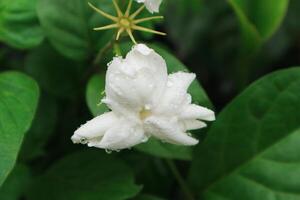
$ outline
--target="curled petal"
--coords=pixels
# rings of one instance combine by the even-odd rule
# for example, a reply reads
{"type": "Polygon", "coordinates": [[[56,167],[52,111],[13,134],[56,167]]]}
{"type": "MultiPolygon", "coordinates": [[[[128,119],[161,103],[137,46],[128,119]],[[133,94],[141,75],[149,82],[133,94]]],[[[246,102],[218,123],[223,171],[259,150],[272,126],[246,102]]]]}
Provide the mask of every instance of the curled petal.
{"type": "Polygon", "coordinates": [[[129,120],[135,121],[135,122],[139,121],[138,116],[136,112],[136,110],[132,110],[131,107],[127,106],[126,106],[123,104],[121,104],[117,101],[111,100],[113,99],[109,99],[106,97],[102,99],[101,102],[106,104],[116,115],[121,116],[127,116],[125,117],[129,120]]]}
{"type": "Polygon", "coordinates": [[[188,87],[189,87],[192,82],[196,77],[197,76],[193,73],[178,72],[173,74],[169,75],[166,89],[162,98],[158,105],[155,109],[155,112],[160,113],[165,113],[176,114],[180,112],[183,107],[191,103],[191,97],[187,92],[188,87]]]}
{"type": "Polygon", "coordinates": [[[155,137],[163,141],[164,141],[175,144],[182,145],[196,145],[198,142],[198,140],[188,135],[185,132],[184,133],[176,120],[171,120],[166,118],[158,117],[150,117],[145,120],[144,125],[145,131],[155,137]]]}
{"type": "Polygon", "coordinates": [[[215,115],[213,111],[208,109],[204,107],[203,107],[193,104],[186,106],[183,111],[180,115],[180,118],[183,119],[199,119],[207,121],[214,121],[215,119],[215,115]]]}
{"type": "Polygon", "coordinates": [[[183,130],[195,130],[203,128],[207,126],[205,123],[198,120],[184,120],[183,122],[182,120],[183,130]]]}
{"type": "Polygon", "coordinates": [[[95,144],[92,146],[104,149],[113,150],[119,150],[129,148],[140,143],[144,141],[146,137],[143,130],[141,126],[137,125],[133,125],[125,121],[121,121],[117,126],[113,127],[107,131],[104,135],[102,139],[98,144],[95,144]]]}
{"type": "Polygon", "coordinates": [[[161,96],[164,91],[167,81],[167,69],[166,64],[163,58],[145,45],[141,44],[138,44],[128,53],[125,59],[119,57],[115,58],[109,65],[106,77],[106,98],[118,103],[120,105],[126,107],[135,112],[141,110],[144,105],[151,105],[156,103],[159,96],[161,96]]]}
{"type": "Polygon", "coordinates": [[[118,121],[118,119],[113,112],[109,112],[94,118],[86,123],[76,130],[74,134],[71,139],[72,139],[73,143],[88,143],[92,140],[96,140],[100,138],[101,139],[104,134],[107,130],[115,125],[118,121]]]}

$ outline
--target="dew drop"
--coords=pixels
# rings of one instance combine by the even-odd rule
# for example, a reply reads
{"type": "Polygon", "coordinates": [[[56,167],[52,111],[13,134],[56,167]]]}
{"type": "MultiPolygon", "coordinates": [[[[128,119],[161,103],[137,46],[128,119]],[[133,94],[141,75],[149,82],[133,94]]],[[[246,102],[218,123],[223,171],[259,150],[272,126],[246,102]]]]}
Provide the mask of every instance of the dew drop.
{"type": "Polygon", "coordinates": [[[142,143],[146,143],[149,139],[148,137],[144,137],[141,141],[142,143]]]}
{"type": "Polygon", "coordinates": [[[105,148],[105,152],[108,154],[111,154],[112,152],[112,150],[106,149],[105,148]]]}
{"type": "Polygon", "coordinates": [[[81,138],[80,141],[81,144],[87,144],[88,143],[87,138],[81,138]]]}
{"type": "Polygon", "coordinates": [[[109,61],[111,62],[107,63],[107,66],[110,66],[111,65],[113,61],[109,61]]]}

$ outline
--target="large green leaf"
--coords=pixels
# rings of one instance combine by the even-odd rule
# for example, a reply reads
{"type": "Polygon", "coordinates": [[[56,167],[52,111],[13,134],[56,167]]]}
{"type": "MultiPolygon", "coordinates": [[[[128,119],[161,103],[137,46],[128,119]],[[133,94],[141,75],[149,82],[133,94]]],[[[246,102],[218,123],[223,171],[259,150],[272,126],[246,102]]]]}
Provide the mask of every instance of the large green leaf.
{"type": "Polygon", "coordinates": [[[133,174],[129,168],[122,162],[112,156],[96,150],[92,151],[86,151],[73,154],[64,158],[56,163],[47,170],[45,174],[38,178],[30,188],[27,194],[28,199],[35,200],[43,199],[44,200],[67,200],[65,199],[80,200],[84,199],[93,200],[124,200],[134,196],[139,192],[140,187],[134,184],[133,174]]]}
{"type": "Polygon", "coordinates": [[[38,20],[36,13],[36,0],[0,0],[0,40],[14,47],[23,49],[28,48],[34,47],[41,43],[43,37],[43,33],[38,20]]]}
{"type": "Polygon", "coordinates": [[[29,131],[28,131],[24,140],[22,146],[19,158],[23,161],[29,161],[45,154],[45,149],[43,148],[47,145],[48,140],[54,131],[57,120],[58,109],[56,101],[50,95],[42,94],[39,103],[37,111],[31,127],[29,131]]]}
{"type": "Polygon", "coordinates": [[[263,41],[265,41],[270,38],[280,25],[284,17],[287,10],[289,0],[277,0],[275,3],[274,0],[228,0],[229,4],[231,5],[235,12],[239,20],[243,38],[245,44],[245,48],[249,50],[257,49],[261,45],[263,41]]]}
{"type": "Polygon", "coordinates": [[[149,156],[137,151],[129,151],[125,154],[121,153],[122,158],[130,165],[134,172],[135,178],[136,178],[136,182],[143,185],[143,192],[149,194],[158,194],[161,196],[168,196],[174,185],[174,179],[172,176],[172,172],[166,167],[166,163],[164,159],[156,158],[149,156]]]}
{"type": "Polygon", "coordinates": [[[252,200],[270,199],[287,200],[293,200],[300,199],[300,112],[297,111],[300,109],[300,67],[279,71],[267,76],[258,81],[253,84],[227,106],[217,118],[203,144],[199,145],[195,152],[195,159],[192,164],[191,173],[189,177],[191,183],[196,189],[197,193],[202,194],[203,199],[252,200]]]}
{"type": "Polygon", "coordinates": [[[165,143],[153,138],[152,138],[145,143],[143,143],[135,147],[140,151],[143,152],[150,154],[154,156],[165,158],[174,159],[187,160],[191,160],[192,158],[192,152],[190,147],[183,147],[171,144],[165,143]]]}
{"type": "Polygon", "coordinates": [[[27,186],[30,181],[30,174],[29,169],[25,166],[21,164],[17,164],[12,171],[3,185],[0,189],[0,199],[3,200],[16,200],[20,199],[24,192],[27,186]]]}
{"type": "Polygon", "coordinates": [[[22,141],[25,133],[29,128],[33,119],[38,100],[39,94],[39,90],[37,84],[33,80],[26,76],[20,73],[16,72],[6,72],[0,74],[0,139],[0,187],[14,166],[22,141]]]}
{"type": "Polygon", "coordinates": [[[159,197],[154,196],[146,194],[142,194],[138,196],[133,200],[165,200],[159,197]]]}
{"type": "MultiPolygon", "coordinates": [[[[39,0],[38,5],[38,15],[47,37],[57,50],[62,54],[72,59],[79,60],[83,60],[88,58],[96,47],[95,48],[95,43],[102,39],[102,32],[93,32],[93,28],[97,26],[105,25],[110,22],[88,7],[88,0],[39,0]]],[[[112,5],[111,1],[103,0],[92,0],[91,2],[100,7],[101,9],[113,14],[112,11],[112,5]]],[[[112,37],[110,33],[108,37],[112,37]]]]}
{"type": "Polygon", "coordinates": [[[97,116],[104,113],[104,112],[108,111],[108,109],[104,104],[100,104],[102,97],[103,99],[105,88],[105,76],[104,74],[100,74],[98,75],[94,75],[89,81],[87,87],[86,95],[86,99],[88,106],[90,110],[94,116],[97,116]]]}

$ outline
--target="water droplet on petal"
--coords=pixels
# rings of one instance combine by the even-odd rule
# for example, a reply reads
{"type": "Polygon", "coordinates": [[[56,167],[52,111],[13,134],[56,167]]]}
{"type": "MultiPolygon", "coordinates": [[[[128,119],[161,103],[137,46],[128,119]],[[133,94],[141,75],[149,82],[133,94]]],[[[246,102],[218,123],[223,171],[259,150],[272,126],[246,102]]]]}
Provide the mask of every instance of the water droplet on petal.
{"type": "Polygon", "coordinates": [[[80,141],[81,144],[87,144],[88,143],[87,138],[81,138],[80,141]]]}
{"type": "Polygon", "coordinates": [[[113,61],[109,61],[111,62],[107,63],[107,66],[110,66],[111,65],[113,61]]]}
{"type": "Polygon", "coordinates": [[[107,154],[111,154],[112,152],[112,150],[106,149],[105,150],[107,154]]]}
{"type": "Polygon", "coordinates": [[[146,135],[141,141],[142,143],[146,143],[149,139],[146,135]]]}

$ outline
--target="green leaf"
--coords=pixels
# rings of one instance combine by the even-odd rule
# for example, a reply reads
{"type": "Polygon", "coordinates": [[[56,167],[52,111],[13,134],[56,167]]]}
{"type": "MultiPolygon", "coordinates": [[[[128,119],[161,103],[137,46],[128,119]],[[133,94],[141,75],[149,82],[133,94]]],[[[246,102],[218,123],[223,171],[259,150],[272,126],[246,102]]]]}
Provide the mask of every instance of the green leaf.
{"type": "MultiPolygon", "coordinates": [[[[55,48],[63,55],[75,60],[84,60],[90,57],[91,53],[96,49],[95,43],[98,43],[105,32],[102,33],[93,31],[93,28],[99,26],[106,25],[110,22],[87,6],[88,0],[39,0],[38,5],[38,15],[47,37],[55,48]]],[[[91,2],[98,6],[103,10],[112,14],[111,1],[101,0],[92,0],[91,2]]]]}
{"type": "Polygon", "coordinates": [[[31,123],[34,116],[38,101],[39,94],[39,90],[37,84],[33,80],[26,76],[20,73],[16,72],[6,72],[0,74],[0,139],[0,187],[14,166],[25,132],[30,128],[31,123]]]}
{"type": "Polygon", "coordinates": [[[154,158],[137,151],[130,151],[125,154],[120,155],[133,170],[137,183],[143,184],[143,192],[151,194],[159,194],[162,196],[168,196],[173,188],[174,183],[174,179],[172,176],[172,172],[166,167],[166,163],[164,159],[154,158]]]}
{"type": "Polygon", "coordinates": [[[40,44],[44,36],[38,20],[35,7],[36,7],[36,0],[0,0],[0,40],[13,47],[22,49],[31,48],[40,44]]]}
{"type": "Polygon", "coordinates": [[[89,81],[87,86],[86,95],[86,99],[88,106],[90,110],[94,116],[97,116],[104,113],[104,112],[108,111],[108,108],[104,105],[106,104],[100,104],[100,102],[104,95],[103,92],[105,92],[105,76],[104,74],[100,74],[98,75],[94,75],[89,81]]]}
{"type": "Polygon", "coordinates": [[[218,199],[237,200],[244,199],[248,200],[267,199],[284,199],[295,200],[300,198],[300,125],[299,121],[300,117],[300,80],[300,67],[280,71],[269,75],[259,80],[253,84],[227,106],[218,117],[216,121],[211,128],[206,139],[203,144],[199,145],[195,152],[195,159],[192,165],[190,176],[190,181],[194,188],[199,194],[201,193],[204,200],[218,199]]]}
{"type": "Polygon", "coordinates": [[[56,96],[64,98],[71,97],[75,95],[79,92],[78,88],[80,87],[79,82],[79,77],[84,76],[80,72],[81,68],[81,64],[73,62],[73,61],[62,56],[56,51],[47,43],[45,43],[40,46],[29,53],[25,60],[25,68],[26,72],[36,79],[40,86],[46,91],[56,96]]]}
{"type": "Polygon", "coordinates": [[[133,199],[135,200],[164,200],[164,199],[151,195],[146,194],[142,194],[137,197],[133,199]]]}
{"type": "Polygon", "coordinates": [[[29,161],[45,154],[44,148],[48,141],[48,140],[54,131],[57,120],[58,110],[56,101],[52,97],[48,95],[43,94],[40,99],[36,115],[33,121],[32,125],[25,138],[23,142],[19,158],[23,161],[29,161]]]}
{"type": "Polygon", "coordinates": [[[139,192],[140,187],[134,184],[133,173],[124,163],[110,155],[103,153],[98,150],[91,151],[86,151],[73,154],[66,157],[56,163],[51,167],[40,177],[39,177],[30,188],[27,194],[28,199],[33,200],[41,200],[39,199],[48,200],[67,200],[65,199],[80,200],[84,199],[93,200],[124,200],[135,196],[139,192]]]}
{"type": "Polygon", "coordinates": [[[0,199],[3,200],[16,200],[20,199],[24,192],[30,180],[30,174],[29,169],[25,166],[21,164],[17,164],[12,171],[3,185],[0,189],[0,199]]]}
{"type": "Polygon", "coordinates": [[[183,147],[171,144],[165,143],[153,138],[152,138],[145,143],[143,143],[135,147],[137,149],[142,152],[151,154],[151,155],[164,158],[174,159],[187,160],[191,160],[192,158],[192,149],[188,147],[183,147]]]}
{"type": "Polygon", "coordinates": [[[240,26],[245,47],[247,50],[252,51],[260,47],[262,43],[271,37],[280,25],[286,13],[289,1],[287,0],[277,0],[275,4],[273,0],[228,0],[229,3],[234,10],[237,16],[240,23],[240,26]]]}
{"type": "MultiPolygon", "coordinates": [[[[191,157],[192,147],[178,146],[171,144],[163,143],[154,139],[147,142],[137,146],[136,148],[141,151],[152,155],[164,158],[178,159],[183,160],[191,160],[192,156],[191,157]]],[[[173,73],[179,71],[188,71],[187,67],[184,66],[180,61],[165,50],[155,45],[150,46],[163,57],[166,61],[168,68],[168,73],[173,73]]],[[[189,92],[192,95],[193,101],[197,104],[204,106],[211,107],[211,103],[202,87],[200,86],[199,82],[195,81],[190,85],[189,92]]]]}

